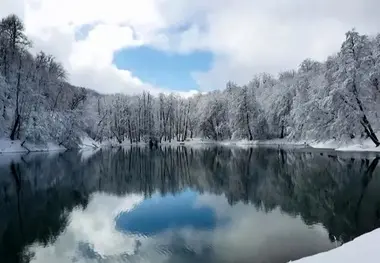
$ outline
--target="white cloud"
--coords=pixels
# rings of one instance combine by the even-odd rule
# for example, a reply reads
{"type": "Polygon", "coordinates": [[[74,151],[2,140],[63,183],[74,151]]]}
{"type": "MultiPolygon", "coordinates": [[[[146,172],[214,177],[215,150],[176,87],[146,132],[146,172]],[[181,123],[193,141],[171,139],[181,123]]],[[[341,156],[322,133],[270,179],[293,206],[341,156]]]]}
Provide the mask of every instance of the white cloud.
{"type": "Polygon", "coordinates": [[[129,26],[106,25],[101,24],[96,26],[89,32],[87,37],[84,40],[76,41],[73,47],[73,50],[70,57],[70,64],[74,71],[81,68],[92,67],[99,69],[106,68],[113,63],[113,56],[115,52],[123,48],[131,47],[140,45],[141,42],[133,38],[133,31],[129,26]]]}
{"type": "Polygon", "coordinates": [[[22,18],[24,17],[24,5],[23,0],[1,0],[0,3],[0,18],[2,18],[12,13],[17,15],[22,18]]]}
{"type": "Polygon", "coordinates": [[[344,33],[355,26],[360,32],[373,34],[380,30],[380,18],[377,13],[380,7],[379,0],[323,0],[319,1],[297,0],[212,0],[208,1],[198,0],[53,0],[2,0],[0,6],[1,16],[12,11],[24,16],[28,32],[35,44],[35,48],[47,50],[64,62],[74,83],[78,85],[85,85],[103,92],[113,92],[117,91],[132,92],[144,89],[165,90],[140,81],[130,71],[119,71],[112,63],[113,54],[120,49],[138,45],[147,45],[164,50],[183,52],[190,52],[194,50],[208,50],[215,55],[213,66],[209,72],[193,74],[202,90],[222,88],[227,80],[233,80],[239,83],[247,82],[255,73],[266,71],[273,73],[296,67],[305,57],[322,60],[339,49],[344,33]],[[75,32],[88,25],[92,26],[87,36],[80,40],[75,40],[75,32]],[[187,29],[184,33],[175,29],[185,25],[187,29]]]}
{"type": "Polygon", "coordinates": [[[201,31],[191,28],[189,32],[183,33],[177,44],[179,49],[203,48],[212,51],[216,56],[213,67],[209,72],[196,75],[198,82],[203,89],[222,87],[220,83],[224,83],[229,79],[242,83],[248,82],[252,77],[254,73],[266,72],[275,73],[284,70],[296,68],[302,60],[309,57],[318,60],[323,60],[329,55],[337,51],[344,38],[344,33],[354,27],[363,33],[374,33],[380,30],[380,19],[374,11],[380,8],[380,2],[373,0],[356,1],[337,0],[333,1],[327,0],[318,1],[284,0],[280,1],[274,0],[261,1],[247,0],[238,1],[224,1],[223,4],[212,6],[204,13],[203,26],[207,30],[201,31]]]}
{"type": "Polygon", "coordinates": [[[119,70],[113,63],[114,54],[121,49],[140,45],[144,42],[135,36],[132,26],[148,33],[152,25],[156,26],[161,24],[159,20],[152,11],[152,1],[146,0],[131,5],[131,1],[119,1],[115,0],[105,1],[71,0],[67,1],[49,0],[26,0],[26,17],[25,22],[27,29],[27,33],[33,41],[35,51],[43,50],[54,55],[57,59],[63,63],[69,74],[71,82],[75,85],[88,87],[104,93],[113,93],[117,92],[134,93],[149,89],[153,94],[166,90],[144,83],[127,70],[119,70]],[[74,35],[86,25],[90,28],[82,38],[76,39],[74,35]]]}

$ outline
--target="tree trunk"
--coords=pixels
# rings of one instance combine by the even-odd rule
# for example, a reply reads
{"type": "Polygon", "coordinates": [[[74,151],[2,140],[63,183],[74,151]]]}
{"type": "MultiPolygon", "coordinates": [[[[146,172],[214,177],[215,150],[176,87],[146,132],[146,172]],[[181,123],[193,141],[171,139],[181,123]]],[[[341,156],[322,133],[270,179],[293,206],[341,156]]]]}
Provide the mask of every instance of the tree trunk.
{"type": "Polygon", "coordinates": [[[19,111],[19,100],[20,94],[21,76],[21,66],[22,68],[21,60],[21,56],[20,59],[18,73],[17,79],[16,94],[16,100],[15,117],[15,121],[11,132],[10,139],[15,141],[17,132],[20,132],[19,127],[21,119],[20,119],[21,117],[19,111]]]}
{"type": "MultiPolygon", "coordinates": [[[[59,96],[60,96],[63,89],[63,87],[61,86],[58,93],[56,97],[53,105],[52,110],[53,112],[56,108],[58,103],[59,96]]],[[[62,85],[64,84],[59,84],[62,85]]]]}
{"type": "Polygon", "coordinates": [[[128,121],[128,128],[130,143],[132,144],[133,143],[132,136],[132,129],[131,124],[129,118],[128,121]]]}
{"type": "Polygon", "coordinates": [[[380,145],[380,143],[377,137],[368,121],[369,120],[365,121],[366,120],[366,116],[364,114],[363,119],[361,122],[361,126],[362,125],[367,135],[373,142],[376,146],[377,147],[379,147],[380,145]]]}
{"type": "Polygon", "coordinates": [[[188,118],[185,123],[185,128],[183,137],[183,141],[186,141],[188,132],[188,121],[189,123],[188,118]]]}
{"type": "Polygon", "coordinates": [[[283,121],[281,124],[281,131],[280,138],[283,139],[284,137],[284,133],[285,127],[283,121]]]}
{"type": "Polygon", "coordinates": [[[361,126],[362,125],[363,126],[366,133],[369,136],[376,146],[376,147],[380,147],[380,143],[374,131],[373,130],[371,125],[365,113],[363,105],[360,99],[359,100],[359,96],[355,82],[354,81],[353,88],[353,92],[358,106],[362,114],[361,126]]]}
{"type": "Polygon", "coordinates": [[[8,74],[7,75],[8,71],[8,67],[7,69],[8,64],[7,59],[7,53],[6,53],[7,51],[5,47],[5,46],[4,44],[4,49],[2,50],[3,52],[3,56],[2,61],[3,59],[2,63],[3,61],[3,74],[5,78],[6,81],[9,81],[8,74]]]}
{"type": "Polygon", "coordinates": [[[119,137],[117,133],[113,131],[113,133],[116,138],[116,139],[120,145],[122,142],[122,141],[119,137]]]}
{"type": "Polygon", "coordinates": [[[18,128],[18,127],[20,123],[20,116],[17,112],[16,114],[16,118],[11,132],[10,138],[11,140],[15,140],[16,139],[16,135],[18,128]]]}
{"type": "Polygon", "coordinates": [[[6,111],[5,100],[4,102],[3,109],[3,113],[2,114],[5,121],[7,118],[6,111]]]}
{"type": "Polygon", "coordinates": [[[380,91],[379,82],[378,78],[375,78],[372,82],[372,83],[375,88],[379,93],[380,95],[380,91]]]}
{"type": "Polygon", "coordinates": [[[211,125],[213,133],[213,137],[215,141],[218,141],[218,134],[216,130],[216,126],[215,128],[216,124],[215,126],[214,121],[213,119],[211,120],[209,120],[209,122],[211,125]]]}
{"type": "Polygon", "coordinates": [[[169,143],[171,143],[172,137],[172,124],[170,121],[169,126],[169,143]]]}
{"type": "Polygon", "coordinates": [[[250,128],[249,117],[248,111],[246,114],[246,120],[247,128],[249,135],[249,140],[251,141],[253,140],[253,136],[250,128]]]}

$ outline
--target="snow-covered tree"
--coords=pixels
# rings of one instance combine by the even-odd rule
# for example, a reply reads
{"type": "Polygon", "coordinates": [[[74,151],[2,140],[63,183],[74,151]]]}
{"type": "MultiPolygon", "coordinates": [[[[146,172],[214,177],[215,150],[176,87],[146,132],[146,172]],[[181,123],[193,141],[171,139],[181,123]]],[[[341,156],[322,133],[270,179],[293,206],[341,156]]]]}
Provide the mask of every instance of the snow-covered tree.
{"type": "Polygon", "coordinates": [[[371,112],[378,109],[378,107],[373,99],[375,95],[370,79],[371,67],[374,67],[374,62],[371,50],[370,42],[367,36],[361,35],[355,31],[349,31],[346,35],[346,39],[343,44],[338,59],[340,63],[339,71],[337,73],[337,82],[340,84],[335,91],[337,97],[338,95],[343,102],[341,107],[336,110],[345,111],[341,113],[342,117],[346,117],[356,129],[358,132],[358,127],[361,126],[368,137],[373,141],[376,146],[380,146],[380,142],[375,133],[374,128],[374,123],[379,120],[373,120],[370,116],[371,112]]]}

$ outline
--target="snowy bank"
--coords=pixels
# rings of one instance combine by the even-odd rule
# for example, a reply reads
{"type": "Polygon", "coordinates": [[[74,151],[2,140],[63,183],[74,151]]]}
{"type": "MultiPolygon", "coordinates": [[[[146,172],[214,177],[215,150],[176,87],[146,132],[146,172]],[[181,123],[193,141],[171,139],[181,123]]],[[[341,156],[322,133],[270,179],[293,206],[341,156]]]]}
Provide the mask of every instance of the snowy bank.
{"type": "Polygon", "coordinates": [[[169,143],[167,142],[163,144],[178,145],[176,144],[185,145],[208,145],[212,144],[224,146],[229,147],[234,147],[245,148],[262,146],[266,147],[295,148],[311,148],[323,150],[332,150],[342,152],[380,152],[380,147],[376,147],[371,140],[354,140],[347,142],[342,142],[334,140],[330,140],[321,142],[312,141],[308,140],[297,141],[286,139],[258,140],[248,141],[250,140],[238,140],[222,141],[216,142],[211,140],[197,139],[191,140],[180,143],[176,142],[169,143]]]}
{"type": "MultiPolygon", "coordinates": [[[[334,140],[330,140],[321,142],[317,142],[313,141],[308,143],[312,148],[323,149],[332,149],[336,151],[349,152],[380,152],[380,147],[376,147],[373,142],[369,139],[363,140],[358,139],[356,140],[352,140],[347,142],[343,142],[334,140]]],[[[377,136],[380,137],[380,133],[378,133],[377,136]]]]}
{"type": "Polygon", "coordinates": [[[0,153],[19,153],[28,152],[28,150],[22,146],[21,147],[22,142],[20,141],[12,141],[8,139],[0,139],[0,153]]]}
{"type": "Polygon", "coordinates": [[[58,144],[47,142],[49,143],[39,145],[26,142],[23,145],[23,141],[17,140],[13,141],[9,139],[0,139],[0,153],[17,153],[38,152],[59,151],[65,151],[66,149],[65,147],[57,145],[58,144]]]}
{"type": "MultiPolygon", "coordinates": [[[[57,143],[48,142],[44,144],[35,144],[28,142],[23,143],[22,141],[18,140],[13,141],[3,137],[0,141],[0,153],[17,153],[40,152],[61,151],[65,151],[67,150],[64,146],[56,144],[57,143]]],[[[95,141],[87,136],[81,137],[81,144],[77,146],[80,149],[96,149],[101,147],[101,144],[95,141]]]]}
{"type": "MultiPolygon", "coordinates": [[[[165,146],[185,146],[198,147],[214,145],[217,146],[233,147],[244,148],[257,147],[261,146],[265,147],[295,148],[312,148],[322,150],[332,150],[342,152],[380,152],[380,147],[376,147],[371,140],[353,140],[349,142],[343,142],[334,140],[320,141],[315,141],[307,140],[297,141],[286,139],[258,140],[248,141],[250,140],[236,140],[216,141],[208,139],[194,138],[181,142],[176,140],[168,141],[163,141],[158,145],[165,146]]],[[[121,142],[121,144],[115,140],[108,140],[101,143],[97,143],[93,141],[93,143],[98,145],[97,147],[103,148],[106,147],[119,147],[142,146],[148,145],[148,143],[142,142],[132,144],[128,141],[121,142]]]]}
{"type": "Polygon", "coordinates": [[[380,238],[380,228],[371,232],[361,236],[352,241],[332,250],[312,256],[301,259],[293,262],[298,263],[335,263],[339,262],[350,263],[356,263],[360,262],[365,263],[375,263],[379,262],[379,253],[378,253],[380,238]]]}
{"type": "MultiPolygon", "coordinates": [[[[262,146],[267,147],[294,148],[311,148],[323,150],[332,150],[342,152],[380,152],[380,147],[376,147],[371,140],[353,140],[349,142],[342,142],[334,140],[322,141],[295,141],[287,139],[259,140],[250,141],[248,140],[239,140],[215,141],[208,139],[194,138],[181,142],[176,140],[168,141],[162,141],[159,145],[166,146],[181,146],[202,147],[216,145],[228,147],[232,147],[245,148],[262,146]]],[[[67,150],[64,146],[60,146],[54,143],[49,142],[45,144],[38,145],[27,142],[23,143],[19,140],[12,141],[9,139],[4,138],[0,140],[0,153],[17,153],[38,152],[59,151],[63,151],[67,150]]],[[[77,147],[82,150],[87,149],[92,150],[102,148],[141,146],[147,146],[149,143],[141,142],[132,144],[127,140],[121,143],[121,144],[115,140],[106,140],[101,143],[92,139],[87,136],[82,136],[81,142],[77,147]]]]}
{"type": "Polygon", "coordinates": [[[80,149],[84,149],[88,148],[92,149],[96,149],[101,147],[101,144],[98,142],[97,142],[91,138],[87,136],[83,136],[81,139],[81,144],[79,146],[80,149]]]}
{"type": "Polygon", "coordinates": [[[309,145],[304,142],[299,142],[293,141],[286,139],[274,139],[270,140],[255,140],[251,141],[247,140],[227,141],[220,142],[219,144],[225,146],[249,147],[254,146],[268,146],[272,147],[273,146],[290,147],[294,148],[295,147],[309,147],[307,146],[309,145]]]}
{"type": "MultiPolygon", "coordinates": [[[[195,138],[193,139],[188,139],[185,141],[179,141],[175,140],[175,139],[170,142],[168,141],[163,141],[157,145],[166,146],[181,146],[185,145],[189,146],[208,145],[216,145],[220,143],[218,142],[206,139],[199,138],[195,138]]],[[[149,145],[149,143],[141,141],[142,142],[136,142],[130,143],[130,141],[126,140],[121,143],[114,139],[110,140],[106,140],[99,144],[101,148],[102,147],[120,147],[141,146],[145,146],[149,145]]]]}

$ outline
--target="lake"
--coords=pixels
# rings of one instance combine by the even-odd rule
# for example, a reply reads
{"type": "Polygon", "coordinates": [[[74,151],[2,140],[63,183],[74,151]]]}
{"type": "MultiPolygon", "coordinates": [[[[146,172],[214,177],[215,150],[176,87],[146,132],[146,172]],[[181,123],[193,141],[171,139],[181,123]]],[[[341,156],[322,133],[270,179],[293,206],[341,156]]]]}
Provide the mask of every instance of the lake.
{"type": "Polygon", "coordinates": [[[208,146],[195,148],[182,147],[153,149],[139,147],[99,150],[95,152],[76,152],[18,155],[0,155],[0,262],[62,263],[67,262],[164,262],[183,263],[187,262],[214,263],[283,263],[332,249],[380,226],[380,158],[370,154],[350,154],[304,149],[282,149],[260,148],[240,149],[208,146]]]}

